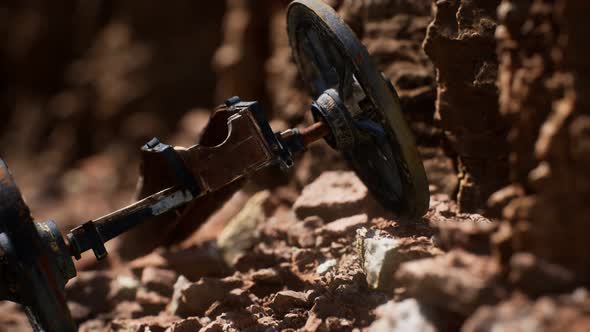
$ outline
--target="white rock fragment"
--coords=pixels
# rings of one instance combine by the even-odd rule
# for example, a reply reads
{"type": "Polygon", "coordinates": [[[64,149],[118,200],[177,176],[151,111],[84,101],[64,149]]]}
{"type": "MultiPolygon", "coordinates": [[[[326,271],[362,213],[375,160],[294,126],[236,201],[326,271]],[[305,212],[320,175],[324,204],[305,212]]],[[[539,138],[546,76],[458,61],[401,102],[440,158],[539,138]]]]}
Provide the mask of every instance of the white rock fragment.
{"type": "Polygon", "coordinates": [[[233,265],[238,258],[247,250],[251,248],[257,241],[260,235],[258,227],[266,221],[267,217],[264,206],[270,196],[270,192],[266,190],[257,193],[250,198],[240,212],[230,220],[218,237],[217,244],[223,255],[224,259],[229,265],[233,265]]]}
{"type": "Polygon", "coordinates": [[[319,275],[323,275],[334,268],[337,264],[337,260],[335,259],[331,259],[324,262],[317,267],[316,272],[319,275]]]}
{"type": "Polygon", "coordinates": [[[395,254],[395,249],[397,245],[397,241],[392,238],[387,238],[377,237],[375,238],[367,238],[364,242],[364,253],[363,251],[364,262],[363,266],[366,273],[367,283],[372,287],[378,289],[389,289],[389,281],[387,277],[393,275],[392,265],[388,263],[392,260],[391,256],[395,254]]]}
{"type": "Polygon", "coordinates": [[[385,291],[390,291],[394,288],[393,281],[393,276],[401,263],[417,259],[431,257],[443,253],[439,249],[434,246],[431,241],[424,237],[416,238],[391,238],[385,233],[378,231],[369,231],[364,228],[360,228],[357,232],[356,248],[359,256],[362,260],[362,265],[365,272],[368,285],[373,288],[385,291]]]}
{"type": "Polygon", "coordinates": [[[400,332],[411,331],[434,332],[438,330],[426,315],[427,310],[420,305],[415,299],[411,298],[398,302],[390,301],[378,307],[376,310],[377,319],[371,325],[368,330],[370,332],[400,332]]]}

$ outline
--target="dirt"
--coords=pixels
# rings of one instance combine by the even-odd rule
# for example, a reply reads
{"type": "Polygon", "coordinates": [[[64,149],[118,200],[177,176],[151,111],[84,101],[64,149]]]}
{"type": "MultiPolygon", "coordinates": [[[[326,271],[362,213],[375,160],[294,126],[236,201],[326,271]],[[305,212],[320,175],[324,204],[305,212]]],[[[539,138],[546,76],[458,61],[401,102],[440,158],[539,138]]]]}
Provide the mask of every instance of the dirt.
{"type": "MultiPolygon", "coordinates": [[[[328,1],[357,34],[400,95],[406,117],[418,141],[429,180],[431,196],[429,212],[419,220],[403,221],[379,205],[341,157],[324,143],[318,143],[296,160],[297,167],[288,173],[270,169],[196,205],[178,224],[163,231],[154,223],[109,245],[110,257],[98,265],[90,254],[77,262],[78,274],[65,289],[71,313],[82,331],[487,331],[491,330],[580,331],[590,330],[590,262],[586,238],[589,230],[590,164],[589,48],[585,40],[590,31],[584,16],[590,7],[584,0],[440,0],[406,0],[354,1],[328,1]]],[[[180,0],[154,7],[140,2],[66,2],[51,7],[38,2],[0,5],[0,81],[0,148],[37,220],[54,219],[64,230],[127,204],[134,199],[141,158],[138,148],[153,136],[187,147],[198,140],[214,105],[233,94],[260,101],[276,130],[309,123],[308,99],[292,62],[285,29],[285,1],[231,0],[204,4],[180,0]]],[[[31,330],[19,306],[4,301],[0,305],[0,331],[31,330]]]]}

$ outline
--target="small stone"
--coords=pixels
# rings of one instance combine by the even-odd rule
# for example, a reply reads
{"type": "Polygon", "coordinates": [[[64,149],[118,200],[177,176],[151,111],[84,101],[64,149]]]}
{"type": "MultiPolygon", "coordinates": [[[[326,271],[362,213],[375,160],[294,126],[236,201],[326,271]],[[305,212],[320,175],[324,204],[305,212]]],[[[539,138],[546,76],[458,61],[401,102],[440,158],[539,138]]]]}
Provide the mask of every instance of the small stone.
{"type": "Polygon", "coordinates": [[[115,331],[136,332],[143,332],[147,331],[154,332],[163,332],[175,322],[179,320],[179,318],[174,316],[165,316],[149,316],[143,317],[139,319],[116,319],[111,322],[111,330],[115,331]]]}
{"type": "Polygon", "coordinates": [[[334,268],[337,264],[337,260],[335,259],[330,259],[319,265],[316,269],[316,273],[319,275],[323,275],[334,268]]]}
{"type": "Polygon", "coordinates": [[[118,295],[111,291],[111,287],[113,283],[114,274],[106,271],[79,271],[77,277],[72,279],[66,286],[66,297],[68,301],[75,302],[80,305],[90,309],[89,317],[105,312],[110,311],[117,301],[134,300],[136,294],[130,294],[127,291],[127,298],[118,297],[116,301],[108,296],[118,295]]]}
{"type": "Polygon", "coordinates": [[[167,250],[156,250],[145,256],[136,259],[128,263],[128,267],[135,273],[140,274],[147,267],[156,267],[162,269],[175,271],[178,274],[189,276],[196,279],[202,276],[222,275],[229,272],[229,269],[221,256],[215,243],[202,243],[198,245],[192,245],[183,249],[167,250]]]}
{"type": "Polygon", "coordinates": [[[202,326],[198,318],[196,317],[190,317],[174,323],[169,327],[167,328],[165,332],[195,332],[202,328],[202,326]]]}
{"type": "Polygon", "coordinates": [[[236,288],[231,290],[223,300],[225,304],[226,303],[235,308],[244,308],[252,304],[252,300],[250,299],[248,291],[240,288],[236,288]]]}
{"type": "Polygon", "coordinates": [[[458,249],[458,248],[479,254],[490,254],[492,250],[491,243],[491,238],[493,234],[498,228],[498,224],[478,214],[462,214],[447,218],[437,218],[435,222],[431,222],[431,225],[437,229],[436,239],[437,243],[445,250],[458,249]]]}
{"type": "Polygon", "coordinates": [[[415,239],[413,238],[400,238],[396,239],[383,236],[381,232],[368,232],[361,229],[357,234],[357,248],[359,256],[362,258],[362,265],[366,275],[367,283],[373,288],[385,291],[389,291],[393,290],[393,277],[400,264],[407,261],[443,254],[439,249],[435,248],[429,240],[423,237],[415,239]]]}
{"type": "Polygon", "coordinates": [[[300,313],[287,313],[284,317],[282,323],[285,329],[286,328],[297,329],[302,327],[305,324],[306,320],[305,315],[304,315],[300,313]]]}
{"type": "Polygon", "coordinates": [[[360,212],[365,212],[370,205],[369,203],[370,199],[368,190],[359,178],[352,171],[329,171],[321,174],[315,181],[308,185],[303,189],[302,193],[293,206],[294,211],[297,217],[302,220],[310,216],[317,216],[321,218],[325,221],[331,221],[357,214],[360,212]]]}
{"type": "Polygon", "coordinates": [[[129,319],[144,316],[144,311],[140,304],[134,301],[122,301],[117,303],[113,309],[110,309],[114,316],[122,319],[126,318],[129,319]]]}
{"type": "Polygon", "coordinates": [[[257,321],[255,317],[250,313],[244,310],[237,310],[223,313],[217,317],[214,321],[210,323],[204,328],[199,332],[208,331],[219,331],[230,332],[247,331],[254,327],[257,321]]]}
{"type": "Polygon", "coordinates": [[[212,322],[211,322],[202,328],[199,332],[222,332],[223,330],[223,326],[220,322],[214,321],[212,322]]]}
{"type": "Polygon", "coordinates": [[[276,312],[280,314],[284,314],[295,308],[305,308],[307,305],[307,297],[305,293],[288,290],[287,290],[276,293],[271,303],[270,302],[270,307],[276,312]]]}
{"type": "Polygon", "coordinates": [[[422,305],[415,299],[407,299],[400,302],[390,301],[380,306],[376,310],[376,320],[370,326],[368,332],[396,332],[413,331],[434,332],[438,331],[428,316],[430,310],[422,305]]]}
{"type": "MultiPolygon", "coordinates": [[[[99,319],[90,319],[92,320],[87,320],[82,323],[78,326],[78,332],[92,332],[105,331],[109,331],[108,326],[109,324],[103,320],[99,319]]],[[[25,328],[19,329],[18,328],[13,331],[21,331],[25,330],[25,328]]],[[[28,321],[26,327],[29,328],[28,321]]]]}
{"type": "Polygon", "coordinates": [[[110,285],[110,291],[108,295],[108,298],[116,302],[124,300],[130,300],[134,299],[138,290],[140,285],[138,280],[130,276],[120,275],[115,277],[112,281],[110,285]]]}
{"type": "Polygon", "coordinates": [[[182,298],[183,296],[183,292],[192,284],[187,278],[182,275],[180,275],[174,285],[173,295],[170,303],[168,306],[167,311],[174,314],[178,312],[182,311],[183,304],[184,302],[182,298]]]}
{"type": "Polygon", "coordinates": [[[271,284],[279,284],[283,281],[280,275],[276,269],[270,268],[264,268],[266,269],[261,269],[254,272],[251,275],[252,280],[256,282],[256,283],[271,284]]]}
{"type": "Polygon", "coordinates": [[[517,288],[533,296],[537,296],[548,293],[555,293],[564,292],[573,289],[575,282],[575,275],[570,271],[558,265],[553,264],[533,255],[529,253],[518,253],[513,255],[510,261],[510,271],[508,277],[508,281],[517,288]]]}
{"type": "Polygon", "coordinates": [[[300,249],[294,248],[292,256],[292,264],[298,267],[299,270],[302,271],[314,264],[316,258],[316,254],[313,250],[309,249],[300,249]]]}
{"type": "Polygon", "coordinates": [[[325,222],[320,218],[316,216],[311,216],[306,218],[302,221],[297,222],[289,227],[287,231],[288,238],[289,244],[301,247],[302,248],[307,248],[314,247],[316,242],[315,230],[323,226],[325,222]]]}
{"type": "Polygon", "coordinates": [[[68,301],[67,304],[72,317],[75,321],[82,321],[88,319],[92,313],[92,312],[91,308],[85,305],[83,305],[73,301],[68,301]]]}
{"type": "Polygon", "coordinates": [[[144,313],[148,315],[155,315],[165,309],[167,305],[170,301],[170,298],[163,296],[156,292],[145,289],[139,289],[136,296],[136,301],[140,304],[142,308],[144,313]]]}
{"type": "Polygon", "coordinates": [[[352,322],[344,318],[334,317],[327,317],[325,320],[325,329],[328,331],[337,331],[350,330],[353,326],[352,322]]]}
{"type": "Polygon", "coordinates": [[[303,331],[308,331],[313,332],[320,331],[323,323],[322,319],[318,317],[313,313],[311,313],[308,318],[303,328],[303,331]]]}
{"type": "Polygon", "coordinates": [[[168,297],[172,295],[173,291],[174,285],[178,277],[177,273],[173,271],[169,270],[162,269],[154,267],[147,267],[143,269],[141,279],[141,284],[149,290],[154,291],[160,294],[168,297]]]}
{"type": "Polygon", "coordinates": [[[242,282],[238,279],[230,277],[222,279],[210,278],[201,278],[198,282],[194,283],[189,282],[182,276],[180,276],[174,287],[174,293],[170,304],[166,310],[170,313],[182,317],[195,316],[199,316],[205,313],[212,303],[216,301],[220,301],[227,297],[231,290],[242,285],[242,282]]]}

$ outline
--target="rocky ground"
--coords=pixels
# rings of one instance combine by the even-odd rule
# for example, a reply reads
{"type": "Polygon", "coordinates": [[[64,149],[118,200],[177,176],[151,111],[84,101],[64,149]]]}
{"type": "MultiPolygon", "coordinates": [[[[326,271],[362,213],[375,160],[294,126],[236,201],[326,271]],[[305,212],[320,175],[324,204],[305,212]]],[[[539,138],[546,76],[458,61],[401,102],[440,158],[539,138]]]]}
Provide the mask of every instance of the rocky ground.
{"type": "MultiPolygon", "coordinates": [[[[589,48],[584,37],[590,34],[584,15],[590,7],[585,0],[358,0],[328,1],[350,25],[399,92],[405,114],[416,137],[430,183],[430,210],[421,220],[401,220],[378,205],[341,158],[324,143],[318,143],[297,160],[297,168],[286,175],[271,169],[251,177],[233,196],[229,190],[204,202],[207,212],[194,211],[173,236],[164,236],[154,224],[109,245],[110,259],[97,265],[89,254],[77,262],[78,276],[67,284],[66,293],[72,313],[81,331],[581,331],[590,330],[590,258],[586,237],[589,229],[590,165],[589,48]]],[[[141,1],[105,2],[71,0],[49,7],[38,1],[0,6],[0,30],[7,37],[0,41],[0,118],[0,153],[10,165],[36,218],[57,220],[64,230],[127,204],[135,191],[140,155],[136,148],[154,135],[178,145],[190,145],[197,141],[213,106],[230,94],[261,101],[277,130],[310,122],[307,98],[290,57],[284,23],[286,0],[232,0],[207,3],[179,0],[154,8],[141,1]]],[[[15,304],[0,303],[0,331],[30,331],[25,317],[15,304]]]]}

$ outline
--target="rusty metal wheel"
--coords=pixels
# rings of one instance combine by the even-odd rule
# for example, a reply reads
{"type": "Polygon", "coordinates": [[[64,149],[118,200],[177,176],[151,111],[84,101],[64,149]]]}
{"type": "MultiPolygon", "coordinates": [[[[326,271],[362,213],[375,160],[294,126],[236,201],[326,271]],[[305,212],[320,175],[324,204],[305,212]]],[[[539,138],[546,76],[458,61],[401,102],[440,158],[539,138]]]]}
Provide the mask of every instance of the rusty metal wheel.
{"type": "Polygon", "coordinates": [[[311,96],[319,105],[314,113],[314,119],[325,121],[333,130],[333,135],[327,138],[328,143],[341,152],[355,171],[382,205],[403,217],[418,218],[426,213],[429,203],[428,181],[411,132],[403,116],[398,96],[392,85],[373,64],[366,49],[332,8],[318,0],[297,0],[289,5],[287,17],[287,28],[294,59],[311,96]],[[329,110],[322,110],[321,103],[331,105],[329,110]]]}

